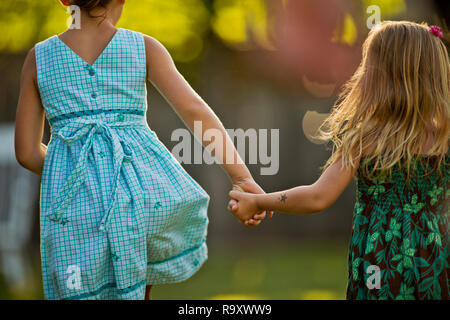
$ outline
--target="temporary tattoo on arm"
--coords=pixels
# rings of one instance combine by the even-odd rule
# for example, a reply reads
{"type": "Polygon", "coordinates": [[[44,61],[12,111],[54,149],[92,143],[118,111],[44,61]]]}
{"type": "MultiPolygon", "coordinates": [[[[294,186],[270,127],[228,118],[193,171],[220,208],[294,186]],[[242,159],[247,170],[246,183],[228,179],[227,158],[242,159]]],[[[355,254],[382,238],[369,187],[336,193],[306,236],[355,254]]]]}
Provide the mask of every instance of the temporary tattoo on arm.
{"type": "Polygon", "coordinates": [[[280,198],[280,202],[285,203],[287,199],[287,195],[288,194],[285,193],[281,194],[280,198]]]}

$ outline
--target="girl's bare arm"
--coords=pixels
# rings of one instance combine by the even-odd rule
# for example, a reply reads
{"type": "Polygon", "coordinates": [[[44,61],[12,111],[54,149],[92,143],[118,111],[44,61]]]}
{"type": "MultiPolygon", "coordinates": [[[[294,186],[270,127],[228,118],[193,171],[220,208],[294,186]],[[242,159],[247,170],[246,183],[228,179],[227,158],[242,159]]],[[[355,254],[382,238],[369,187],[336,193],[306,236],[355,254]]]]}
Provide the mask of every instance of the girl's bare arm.
{"type": "MultiPolygon", "coordinates": [[[[164,47],[156,40],[150,37],[146,37],[146,41],[148,68],[148,79],[159,91],[171,105],[188,127],[193,131],[194,127],[194,121],[201,121],[202,127],[202,133],[209,129],[216,129],[221,132],[224,143],[224,150],[219,150],[215,155],[230,176],[232,181],[240,181],[246,179],[250,179],[251,175],[235,149],[233,144],[221,122],[212,110],[200,96],[196,93],[185,79],[178,71],[170,55],[164,47]],[[233,164],[226,164],[225,152],[226,148],[233,151],[233,164]]],[[[196,137],[206,145],[211,141],[204,141],[202,137],[196,137]]]]}
{"type": "Polygon", "coordinates": [[[42,169],[47,149],[46,145],[42,143],[45,116],[44,109],[41,103],[39,92],[37,85],[37,76],[35,54],[34,48],[29,51],[22,70],[19,101],[16,113],[15,130],[15,153],[17,161],[25,168],[39,175],[42,175],[42,169]]]}
{"type": "Polygon", "coordinates": [[[346,188],[354,176],[359,163],[358,161],[353,168],[345,169],[341,168],[341,161],[337,161],[327,169],[315,183],[310,185],[296,187],[288,190],[259,195],[254,195],[231,190],[230,196],[239,203],[230,209],[236,214],[244,219],[256,212],[262,210],[270,210],[293,214],[309,214],[321,211],[332,205],[346,188]]]}
{"type": "MultiPolygon", "coordinates": [[[[191,131],[194,131],[194,121],[201,121],[202,130],[201,135],[197,137],[205,147],[212,141],[205,140],[203,134],[207,130],[214,129],[221,134],[223,145],[222,150],[215,150],[214,156],[219,162],[228,174],[233,184],[233,189],[253,193],[263,193],[263,191],[254,181],[247,167],[240,157],[222,123],[205,101],[196,93],[185,79],[178,71],[170,55],[163,45],[153,38],[145,35],[147,59],[147,75],[148,79],[158,90],[169,103],[191,131]],[[228,151],[231,155],[226,155],[228,151]]],[[[265,216],[264,212],[254,218],[259,220],[265,216]]],[[[256,225],[255,221],[250,221],[250,225],[256,225]]]]}

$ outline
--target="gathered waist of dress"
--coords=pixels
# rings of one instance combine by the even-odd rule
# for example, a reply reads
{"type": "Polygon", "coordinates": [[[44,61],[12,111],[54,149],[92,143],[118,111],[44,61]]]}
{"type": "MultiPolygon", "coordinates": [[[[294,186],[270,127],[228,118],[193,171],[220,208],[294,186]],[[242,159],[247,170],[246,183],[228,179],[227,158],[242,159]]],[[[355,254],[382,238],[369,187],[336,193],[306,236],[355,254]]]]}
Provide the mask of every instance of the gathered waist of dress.
{"type": "Polygon", "coordinates": [[[131,126],[135,125],[139,126],[141,125],[148,126],[145,111],[134,109],[99,109],[97,110],[87,110],[69,113],[50,118],[49,121],[52,132],[54,132],[72,123],[101,123],[115,127],[124,127],[128,125],[131,126]]]}

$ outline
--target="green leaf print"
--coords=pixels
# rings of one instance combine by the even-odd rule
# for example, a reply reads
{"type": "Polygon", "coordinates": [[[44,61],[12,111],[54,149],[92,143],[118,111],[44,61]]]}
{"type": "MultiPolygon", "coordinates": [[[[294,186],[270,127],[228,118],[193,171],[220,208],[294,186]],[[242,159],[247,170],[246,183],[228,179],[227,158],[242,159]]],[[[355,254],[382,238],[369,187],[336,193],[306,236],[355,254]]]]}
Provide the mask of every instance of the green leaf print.
{"type": "Polygon", "coordinates": [[[373,251],[376,247],[376,243],[380,235],[379,231],[375,232],[371,235],[368,238],[368,242],[366,246],[365,254],[367,254],[373,251]]]}
{"type": "Polygon", "coordinates": [[[405,284],[407,283],[402,283],[400,288],[400,292],[398,296],[394,299],[399,300],[414,300],[415,298],[413,294],[414,294],[414,287],[409,287],[405,284]]]}
{"type": "Polygon", "coordinates": [[[355,217],[355,224],[358,225],[362,225],[367,223],[368,221],[367,217],[366,217],[362,215],[359,215],[355,217]]]}
{"type": "Polygon", "coordinates": [[[358,270],[360,263],[364,260],[361,258],[357,258],[353,261],[352,266],[352,270],[353,280],[357,281],[358,279],[359,281],[359,274],[358,270]]]}
{"type": "Polygon", "coordinates": [[[392,240],[393,236],[393,232],[390,230],[388,230],[385,236],[385,238],[386,242],[390,242],[392,240]]]}
{"type": "Polygon", "coordinates": [[[432,285],[434,281],[433,277],[429,277],[421,281],[418,288],[419,292],[423,292],[429,289],[432,285]]]}
{"type": "MultiPolygon", "coordinates": [[[[448,257],[447,242],[450,209],[448,205],[450,190],[447,186],[448,181],[434,171],[428,180],[423,178],[424,170],[420,165],[416,172],[412,169],[410,183],[406,184],[406,171],[401,167],[396,168],[389,180],[376,179],[359,175],[357,183],[357,204],[354,209],[349,264],[349,284],[346,296],[351,299],[396,299],[400,300],[419,299],[440,299],[448,297],[448,280],[444,275],[450,264],[448,257]],[[372,263],[382,267],[381,290],[367,291],[365,268],[372,263]]],[[[443,171],[448,170],[444,163],[443,171]]]]}
{"type": "Polygon", "coordinates": [[[384,184],[386,180],[386,176],[385,175],[381,175],[381,176],[375,178],[371,180],[374,184],[368,188],[368,194],[374,196],[374,198],[377,198],[379,194],[383,193],[386,191],[384,185],[382,184],[384,184]]]}
{"type": "Polygon", "coordinates": [[[437,246],[442,247],[442,244],[441,235],[439,231],[437,219],[435,218],[431,221],[427,221],[427,225],[428,227],[431,231],[428,235],[425,243],[427,246],[434,242],[437,246]]]}
{"type": "Polygon", "coordinates": [[[364,211],[364,207],[360,202],[356,202],[354,210],[353,228],[359,231],[359,225],[363,225],[363,224],[367,223],[367,217],[366,217],[363,215],[360,214],[364,211]]]}
{"type": "Polygon", "coordinates": [[[434,278],[433,285],[433,289],[434,287],[433,293],[433,297],[436,297],[437,299],[441,299],[441,286],[440,286],[438,281],[434,281],[436,280],[434,278]]]}
{"type": "Polygon", "coordinates": [[[415,257],[414,260],[415,265],[418,267],[428,267],[429,265],[429,264],[424,258],[420,257],[415,257]]]}
{"type": "Polygon", "coordinates": [[[443,187],[442,186],[438,188],[437,185],[434,185],[432,190],[428,192],[428,194],[431,198],[430,203],[432,205],[436,204],[438,200],[440,195],[443,191],[443,187]]]}
{"type": "Polygon", "coordinates": [[[374,233],[370,236],[370,237],[369,241],[372,242],[376,242],[376,241],[378,238],[380,234],[378,231],[374,233]]]}
{"type": "Polygon", "coordinates": [[[385,187],[383,185],[375,184],[377,185],[373,185],[368,189],[368,193],[372,195],[376,198],[378,197],[378,195],[385,192],[385,187]]]}
{"type": "Polygon", "coordinates": [[[379,251],[376,255],[376,263],[379,264],[382,262],[385,257],[385,250],[383,249],[379,251]]]}
{"type": "Polygon", "coordinates": [[[413,260],[409,257],[405,255],[403,257],[402,263],[404,268],[409,269],[413,266],[412,261],[413,260]]]}
{"type": "Polygon", "coordinates": [[[434,242],[437,246],[441,247],[442,245],[441,237],[439,233],[431,233],[427,236],[426,243],[427,246],[434,242]]]}
{"type": "Polygon", "coordinates": [[[401,254],[396,254],[392,259],[393,261],[397,261],[402,259],[403,257],[403,255],[401,254]]]}
{"type": "Polygon", "coordinates": [[[433,268],[435,272],[435,274],[440,274],[444,268],[443,257],[441,256],[435,260],[433,264],[433,268]]]}
{"type": "Polygon", "coordinates": [[[399,231],[401,227],[402,226],[398,223],[397,222],[395,218],[394,218],[390,220],[389,230],[386,232],[385,239],[387,242],[391,241],[393,237],[397,237],[399,238],[401,237],[401,233],[399,231]]]}
{"type": "Polygon", "coordinates": [[[355,209],[354,214],[356,215],[360,215],[362,212],[364,208],[363,205],[362,206],[360,202],[357,202],[355,205],[355,209]]]}
{"type": "Polygon", "coordinates": [[[369,254],[371,252],[375,249],[375,245],[372,243],[368,243],[366,246],[365,254],[369,254]]]}
{"type": "Polygon", "coordinates": [[[414,274],[413,269],[409,269],[405,271],[403,275],[404,281],[405,279],[405,284],[410,285],[411,285],[414,278],[414,274]]]}
{"type": "Polygon", "coordinates": [[[414,194],[412,198],[410,203],[405,204],[403,208],[404,210],[404,211],[415,214],[416,213],[420,211],[425,205],[424,203],[420,202],[418,204],[418,198],[417,194],[414,194]]]}
{"type": "Polygon", "coordinates": [[[389,284],[386,284],[382,286],[379,291],[380,300],[387,300],[389,298],[390,294],[390,290],[389,284]]]}
{"type": "Polygon", "coordinates": [[[396,270],[400,273],[402,273],[404,269],[408,269],[412,268],[413,264],[412,259],[413,258],[416,251],[416,249],[412,248],[410,248],[410,243],[409,239],[405,239],[401,245],[400,250],[400,254],[396,254],[392,259],[394,261],[400,261],[397,266],[396,270]]]}

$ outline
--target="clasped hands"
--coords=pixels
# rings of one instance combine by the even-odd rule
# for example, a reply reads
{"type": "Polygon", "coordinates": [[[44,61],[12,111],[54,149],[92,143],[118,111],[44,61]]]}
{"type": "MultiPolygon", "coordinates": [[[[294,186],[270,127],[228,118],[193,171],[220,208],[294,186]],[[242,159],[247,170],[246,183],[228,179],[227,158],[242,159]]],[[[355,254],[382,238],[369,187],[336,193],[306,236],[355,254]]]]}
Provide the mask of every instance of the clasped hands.
{"type": "Polygon", "coordinates": [[[259,194],[263,194],[265,193],[261,187],[251,178],[249,178],[239,181],[233,183],[233,187],[230,193],[231,199],[228,204],[228,210],[238,218],[240,222],[244,224],[248,227],[253,227],[259,225],[262,221],[267,216],[271,218],[273,214],[272,210],[267,212],[259,209],[256,205],[252,205],[251,201],[243,201],[251,197],[251,195],[259,194]]]}

